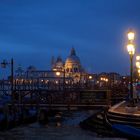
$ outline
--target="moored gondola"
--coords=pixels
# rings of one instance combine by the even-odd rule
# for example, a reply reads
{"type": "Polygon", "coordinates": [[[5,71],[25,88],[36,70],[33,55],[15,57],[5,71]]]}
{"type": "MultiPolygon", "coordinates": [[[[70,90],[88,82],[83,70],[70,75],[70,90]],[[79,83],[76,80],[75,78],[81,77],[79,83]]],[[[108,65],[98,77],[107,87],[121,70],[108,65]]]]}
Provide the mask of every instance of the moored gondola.
{"type": "Polygon", "coordinates": [[[134,138],[132,139],[140,139],[140,129],[136,128],[136,127],[125,124],[121,124],[117,123],[117,122],[112,124],[108,117],[107,116],[107,112],[104,112],[104,118],[106,125],[110,127],[110,129],[111,127],[113,131],[117,134],[122,135],[120,136],[125,137],[130,139],[134,138]]]}

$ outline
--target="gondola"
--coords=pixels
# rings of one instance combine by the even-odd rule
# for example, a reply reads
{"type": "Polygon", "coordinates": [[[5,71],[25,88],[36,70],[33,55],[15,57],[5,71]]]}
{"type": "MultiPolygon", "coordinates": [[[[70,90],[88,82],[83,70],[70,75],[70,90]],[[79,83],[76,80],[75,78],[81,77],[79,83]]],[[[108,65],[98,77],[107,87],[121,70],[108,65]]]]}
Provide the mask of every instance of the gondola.
{"type": "Polygon", "coordinates": [[[130,139],[133,139],[131,138],[136,139],[140,139],[140,129],[137,128],[133,126],[122,124],[116,123],[112,124],[108,118],[107,115],[106,111],[104,114],[104,119],[107,125],[112,128],[112,131],[113,129],[115,133],[116,132],[120,135],[124,137],[126,137],[130,139]]]}

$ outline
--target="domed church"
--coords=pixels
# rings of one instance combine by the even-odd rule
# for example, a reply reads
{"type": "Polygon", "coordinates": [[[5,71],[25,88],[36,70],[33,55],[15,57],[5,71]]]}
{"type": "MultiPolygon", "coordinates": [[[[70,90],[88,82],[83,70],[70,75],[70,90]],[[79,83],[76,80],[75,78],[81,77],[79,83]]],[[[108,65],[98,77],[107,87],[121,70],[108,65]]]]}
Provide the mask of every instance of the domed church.
{"type": "MultiPolygon", "coordinates": [[[[48,83],[48,82],[52,84],[53,85],[54,83],[56,84],[60,83],[61,86],[65,79],[65,83],[69,85],[70,84],[85,84],[88,78],[88,73],[85,72],[82,66],[79,58],[76,54],[76,52],[74,48],[72,48],[69,55],[66,60],[67,61],[63,61],[59,55],[55,61],[54,57],[52,57],[51,66],[51,71],[49,70],[38,70],[33,66],[32,65],[27,68],[27,70],[22,70],[20,66],[16,71],[16,73],[14,77],[17,80],[14,80],[18,83],[28,82],[32,83],[33,82],[41,85],[43,82],[48,83]]],[[[55,88],[53,86],[51,87],[55,88]]]]}
{"type": "Polygon", "coordinates": [[[65,70],[65,76],[67,77],[71,77],[73,78],[73,82],[76,83],[83,79],[83,77],[81,76],[86,75],[83,73],[85,73],[81,65],[80,59],[79,58],[76,54],[76,52],[74,48],[72,48],[70,52],[70,54],[67,58],[64,64],[62,60],[59,56],[56,61],[53,60],[52,66],[52,70],[57,71],[65,70]]]}

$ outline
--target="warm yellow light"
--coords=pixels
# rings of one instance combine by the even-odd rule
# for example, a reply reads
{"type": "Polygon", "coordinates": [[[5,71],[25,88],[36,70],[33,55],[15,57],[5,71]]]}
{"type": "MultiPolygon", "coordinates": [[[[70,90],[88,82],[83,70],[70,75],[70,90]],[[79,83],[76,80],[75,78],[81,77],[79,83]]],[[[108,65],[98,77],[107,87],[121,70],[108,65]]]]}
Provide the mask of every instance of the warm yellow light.
{"type": "Polygon", "coordinates": [[[140,69],[138,69],[138,73],[140,74],[140,69]]]}
{"type": "Polygon", "coordinates": [[[60,72],[56,72],[56,76],[60,76],[60,72]]]}
{"type": "Polygon", "coordinates": [[[140,62],[136,62],[136,67],[139,68],[140,66],[140,62]]]}
{"type": "Polygon", "coordinates": [[[92,76],[89,76],[89,79],[92,79],[92,76]]]}
{"type": "Polygon", "coordinates": [[[105,79],[106,82],[108,82],[108,79],[105,79]]]}
{"type": "Polygon", "coordinates": [[[139,61],[140,60],[140,56],[136,56],[136,60],[139,61]]]}
{"type": "Polygon", "coordinates": [[[128,44],[127,46],[127,50],[129,54],[133,55],[135,53],[135,49],[134,44],[128,44]]]}
{"type": "Polygon", "coordinates": [[[53,68],[53,71],[56,71],[58,69],[53,68]]]}
{"type": "Polygon", "coordinates": [[[128,35],[128,40],[133,41],[135,37],[135,33],[131,31],[129,33],[128,31],[127,37],[128,35]]]}

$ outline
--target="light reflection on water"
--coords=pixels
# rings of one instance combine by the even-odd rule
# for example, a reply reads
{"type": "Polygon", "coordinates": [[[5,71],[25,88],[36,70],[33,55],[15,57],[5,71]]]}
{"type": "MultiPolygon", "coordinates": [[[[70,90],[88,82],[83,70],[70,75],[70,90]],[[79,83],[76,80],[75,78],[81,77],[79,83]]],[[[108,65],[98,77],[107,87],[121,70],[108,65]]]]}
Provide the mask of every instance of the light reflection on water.
{"type": "MultiPolygon", "coordinates": [[[[60,127],[57,127],[55,123],[53,121],[48,124],[49,125],[43,126],[39,125],[38,123],[34,123],[29,125],[16,128],[10,130],[6,132],[0,132],[0,140],[94,140],[102,140],[100,139],[109,140],[115,140],[115,138],[106,138],[98,137],[95,132],[94,134],[93,132],[84,130],[79,127],[79,122],[85,119],[90,116],[93,112],[86,111],[79,111],[81,112],[76,112],[66,113],[62,116],[64,116],[63,122],[62,120],[61,125],[60,127]]],[[[116,138],[116,140],[119,140],[119,138],[116,138]]]]}

